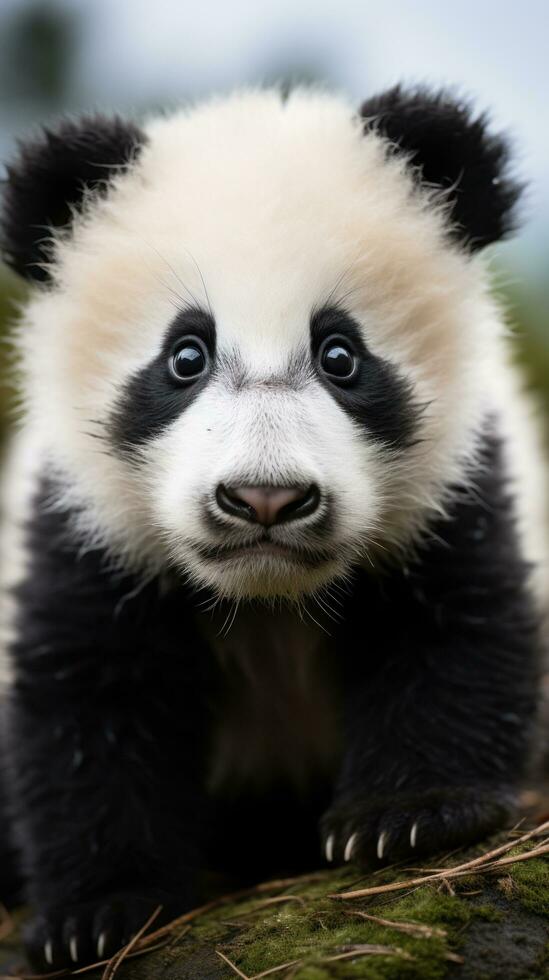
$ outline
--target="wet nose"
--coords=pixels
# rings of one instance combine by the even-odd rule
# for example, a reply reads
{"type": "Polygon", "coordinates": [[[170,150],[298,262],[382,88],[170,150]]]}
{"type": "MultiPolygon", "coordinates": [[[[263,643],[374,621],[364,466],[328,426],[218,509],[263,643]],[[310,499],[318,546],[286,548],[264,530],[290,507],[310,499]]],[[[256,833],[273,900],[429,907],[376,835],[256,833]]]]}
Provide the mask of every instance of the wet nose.
{"type": "Polygon", "coordinates": [[[320,495],[317,486],[234,486],[230,487],[220,484],[216,492],[216,499],[219,506],[225,513],[256,523],[268,526],[297,519],[313,513],[319,507],[320,495]]]}

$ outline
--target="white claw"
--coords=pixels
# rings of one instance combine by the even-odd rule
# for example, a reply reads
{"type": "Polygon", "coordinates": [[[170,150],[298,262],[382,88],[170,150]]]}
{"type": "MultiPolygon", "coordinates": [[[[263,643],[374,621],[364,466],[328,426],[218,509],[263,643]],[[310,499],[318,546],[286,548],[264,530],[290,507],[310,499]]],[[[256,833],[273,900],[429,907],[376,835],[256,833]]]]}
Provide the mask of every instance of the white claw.
{"type": "Polygon", "coordinates": [[[53,965],[53,945],[51,940],[47,940],[44,946],[44,956],[46,961],[49,965],[53,965]]]}
{"type": "Polygon", "coordinates": [[[355,843],[357,838],[357,834],[355,831],[349,838],[346,844],[344,852],[344,861],[348,862],[351,860],[355,843]]]}
{"type": "Polygon", "coordinates": [[[410,835],[410,845],[413,849],[416,846],[417,838],[418,823],[419,822],[415,821],[411,828],[410,835]]]}
{"type": "Polygon", "coordinates": [[[325,853],[326,859],[330,864],[333,860],[334,844],[334,835],[330,834],[327,839],[325,845],[325,853]]]}
{"type": "Polygon", "coordinates": [[[78,956],[77,937],[72,935],[69,942],[69,948],[71,959],[74,963],[78,962],[78,956]]]}
{"type": "Polygon", "coordinates": [[[386,840],[386,833],[384,830],[379,836],[377,843],[377,856],[380,861],[383,858],[385,842],[386,840]]]}
{"type": "Polygon", "coordinates": [[[97,954],[99,959],[102,960],[104,956],[105,952],[106,944],[106,932],[101,932],[98,938],[97,943],[97,954]]]}

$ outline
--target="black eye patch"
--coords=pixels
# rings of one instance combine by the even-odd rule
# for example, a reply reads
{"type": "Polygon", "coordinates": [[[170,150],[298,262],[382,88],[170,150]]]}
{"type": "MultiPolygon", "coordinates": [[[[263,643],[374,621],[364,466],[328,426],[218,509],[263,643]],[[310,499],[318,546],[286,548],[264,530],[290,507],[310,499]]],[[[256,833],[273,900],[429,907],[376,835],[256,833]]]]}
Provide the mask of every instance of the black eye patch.
{"type": "Polygon", "coordinates": [[[358,324],[346,311],[335,306],[326,306],[314,312],[311,318],[310,330],[312,359],[320,381],[349,416],[375,438],[395,448],[404,448],[412,444],[417,426],[420,410],[414,400],[411,386],[388,361],[372,353],[365,344],[358,324]]]}
{"type": "MultiPolygon", "coordinates": [[[[358,323],[345,311],[333,306],[317,310],[311,318],[310,330],[312,359],[321,382],[351,418],[377,439],[395,448],[404,448],[413,442],[421,408],[414,401],[411,385],[400,376],[392,364],[367,350],[358,323]]],[[[146,365],[131,376],[123,388],[109,419],[108,430],[111,443],[123,453],[140,446],[159,434],[186,410],[208,383],[214,369],[216,349],[216,327],[212,316],[202,309],[193,307],[179,312],[167,331],[160,352],[146,365]]]]}
{"type": "Polygon", "coordinates": [[[210,314],[198,308],[192,307],[179,312],[167,331],[160,353],[130,378],[121,392],[108,424],[109,435],[113,444],[124,452],[140,446],[155,437],[180,416],[207,384],[212,372],[215,358],[216,338],[215,322],[210,314]]]}

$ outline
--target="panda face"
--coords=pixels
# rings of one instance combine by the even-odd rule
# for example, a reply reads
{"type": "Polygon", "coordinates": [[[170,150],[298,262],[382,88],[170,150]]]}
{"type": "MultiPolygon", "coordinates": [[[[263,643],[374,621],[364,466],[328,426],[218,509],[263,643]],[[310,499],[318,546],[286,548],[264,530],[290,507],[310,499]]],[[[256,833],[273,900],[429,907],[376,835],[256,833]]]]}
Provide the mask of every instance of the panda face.
{"type": "Polygon", "coordinates": [[[300,598],[406,544],[442,504],[448,487],[462,476],[482,407],[483,379],[499,326],[477,265],[446,240],[441,212],[414,190],[409,172],[374,133],[365,137],[344,102],[303,92],[284,106],[273,93],[252,93],[153,123],[147,131],[148,144],[135,168],[116,179],[106,200],[95,202],[57,250],[55,286],[30,303],[24,340],[30,413],[63,476],[68,501],[77,507],[81,532],[137,565],[173,569],[229,598],[300,598]]]}
{"type": "Polygon", "coordinates": [[[210,311],[190,307],[176,314],[155,357],[134,374],[122,393],[109,422],[109,435],[121,457],[125,456],[148,488],[152,510],[172,560],[200,583],[207,583],[223,595],[255,597],[300,595],[342,574],[353,560],[364,558],[375,541],[381,511],[384,457],[403,453],[413,440],[418,416],[411,388],[388,361],[367,350],[359,325],[342,308],[323,306],[296,327],[294,342],[281,350],[275,333],[258,343],[245,343],[238,330],[226,338],[210,311]]]}

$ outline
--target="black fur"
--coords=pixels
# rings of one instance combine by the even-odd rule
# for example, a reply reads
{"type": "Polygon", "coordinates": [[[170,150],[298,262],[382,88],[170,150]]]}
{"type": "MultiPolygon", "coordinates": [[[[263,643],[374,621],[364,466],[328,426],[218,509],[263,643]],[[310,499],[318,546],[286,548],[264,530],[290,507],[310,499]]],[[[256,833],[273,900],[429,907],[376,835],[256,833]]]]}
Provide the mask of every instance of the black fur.
{"type": "MultiPolygon", "coordinates": [[[[38,912],[27,937],[34,966],[45,971],[44,943],[52,942],[54,969],[69,965],[69,939],[77,936],[80,963],[93,958],[99,932],[107,931],[107,953],[139,926],[160,901],[171,914],[196,901],[195,872],[214,860],[264,875],[272,862],[315,860],[315,806],[325,808],[330,785],[320,782],[307,793],[308,815],[286,788],[274,786],[271,793],[212,804],[204,787],[212,706],[225,678],[192,625],[198,601],[180,584],[139,583],[110,571],[100,552],[78,553],[68,516],[48,507],[46,486],[37,500],[28,542],[31,564],[19,597],[18,636],[12,650],[16,676],[11,705],[9,747],[16,773],[11,789],[30,897],[38,912]]],[[[386,857],[408,854],[410,826],[418,819],[418,850],[445,849],[487,833],[510,817],[528,756],[537,703],[538,625],[515,533],[512,501],[506,489],[498,439],[486,438],[484,465],[476,476],[474,496],[456,493],[451,520],[439,522],[413,562],[377,576],[357,572],[333,645],[344,691],[343,758],[333,801],[322,822],[322,836],[334,835],[334,855],[341,860],[346,839],[356,831],[355,858],[373,861],[379,832],[387,832],[386,857]]]]}
{"type": "Polygon", "coordinates": [[[410,852],[409,834],[414,821],[418,821],[417,851],[450,848],[496,829],[514,811],[516,787],[524,771],[536,718],[541,646],[540,627],[528,583],[530,570],[520,556],[511,498],[506,488],[499,440],[488,436],[473,494],[458,496],[451,519],[434,526],[432,542],[424,546],[410,567],[393,570],[380,580],[377,600],[366,603],[360,585],[356,588],[346,613],[344,635],[347,702],[345,743],[347,747],[333,805],[322,821],[324,838],[334,833],[337,859],[351,833],[358,832],[354,856],[365,861],[374,857],[379,833],[387,832],[384,855],[393,860],[410,852]],[[366,609],[367,647],[364,651],[354,638],[364,631],[366,609]]]}
{"type": "Polygon", "coordinates": [[[145,136],[135,124],[116,117],[110,118],[96,115],[83,118],[77,122],[65,121],[54,130],[46,129],[38,140],[21,144],[18,158],[7,168],[8,178],[4,191],[3,201],[1,250],[4,261],[28,280],[47,281],[50,277],[47,265],[49,254],[48,240],[52,230],[70,224],[73,209],[78,208],[87,190],[106,188],[111,177],[132,162],[145,142],[145,136]]]}
{"type": "MultiPolygon", "coordinates": [[[[0,774],[0,900],[3,905],[8,906],[16,905],[22,900],[23,890],[23,884],[20,866],[20,861],[15,839],[15,824],[14,815],[8,802],[11,780],[7,770],[10,761],[3,756],[0,760],[1,767],[0,774]]],[[[2,700],[0,706],[0,746],[5,747],[7,740],[5,728],[6,718],[6,706],[2,700]]]]}
{"type": "Polygon", "coordinates": [[[394,448],[401,449],[411,445],[414,438],[420,409],[414,402],[411,385],[399,375],[395,367],[387,361],[371,352],[365,345],[360,327],[348,313],[334,305],[316,310],[311,319],[311,344],[313,360],[316,362],[318,352],[323,340],[332,335],[345,337],[359,360],[359,368],[356,376],[351,383],[343,385],[335,384],[328,379],[317,364],[317,373],[320,380],[342,408],[373,437],[394,448]]]}
{"type": "Polygon", "coordinates": [[[109,572],[103,556],[95,551],[77,556],[66,516],[48,506],[49,490],[45,487],[36,502],[36,515],[28,534],[33,570],[17,594],[21,612],[14,652],[16,675],[10,710],[10,756],[15,760],[16,780],[12,789],[17,809],[16,827],[21,843],[30,900],[43,914],[30,929],[29,942],[34,964],[45,970],[43,942],[46,932],[53,941],[55,965],[70,965],[61,933],[68,915],[76,924],[83,958],[89,958],[91,941],[104,926],[108,928],[107,952],[114,950],[160,902],[168,913],[195,901],[195,872],[204,810],[202,781],[208,700],[200,694],[207,663],[181,595],[171,593],[161,599],[158,582],[141,589],[132,578],[109,572]]]}
{"type": "Polygon", "coordinates": [[[160,352],[152,361],[132,376],[123,389],[109,423],[109,434],[114,446],[124,452],[140,445],[157,435],[183,412],[204,388],[213,372],[216,352],[216,336],[215,323],[211,315],[198,308],[192,307],[179,312],[167,332],[160,352]],[[169,361],[184,336],[198,336],[207,347],[210,359],[209,369],[195,381],[187,385],[179,384],[172,376],[169,369],[169,361]]]}
{"type": "Polygon", "coordinates": [[[374,127],[408,156],[413,166],[419,169],[420,179],[429,185],[437,185],[446,190],[451,207],[452,234],[473,252],[500,239],[514,228],[515,206],[523,188],[509,175],[509,153],[506,139],[491,132],[485,116],[475,116],[469,105],[457,100],[445,91],[434,93],[422,88],[409,91],[397,86],[364,102],[360,110],[367,130],[374,127]]]}

